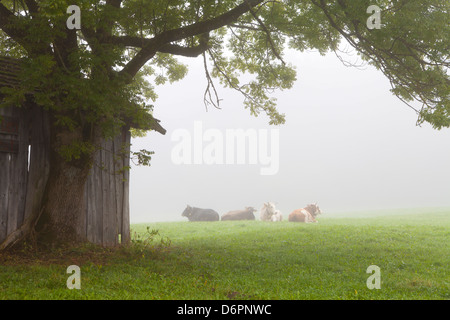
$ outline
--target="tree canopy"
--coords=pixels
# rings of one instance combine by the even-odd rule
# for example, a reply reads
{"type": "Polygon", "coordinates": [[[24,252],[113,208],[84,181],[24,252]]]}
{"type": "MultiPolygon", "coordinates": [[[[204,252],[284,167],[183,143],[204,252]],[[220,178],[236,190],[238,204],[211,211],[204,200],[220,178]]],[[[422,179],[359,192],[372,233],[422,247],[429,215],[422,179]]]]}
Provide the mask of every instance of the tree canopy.
{"type": "Polygon", "coordinates": [[[177,61],[177,56],[203,56],[208,84],[204,102],[218,107],[219,101],[214,85],[215,78],[223,85],[241,92],[245,98],[245,105],[254,116],[264,111],[270,118],[270,124],[284,123],[284,115],[278,113],[275,100],[269,94],[274,90],[291,88],[296,78],[295,69],[283,61],[283,53],[287,47],[299,50],[315,49],[323,54],[331,50],[337,51],[341,40],[346,39],[362,58],[382,71],[392,84],[392,92],[405,102],[419,101],[423,107],[416,109],[419,123],[426,121],[438,129],[450,126],[448,59],[450,40],[449,1],[435,0],[357,0],[291,0],[275,1],[253,0],[188,1],[172,0],[108,0],[104,1],[82,0],[75,3],[63,0],[2,0],[0,6],[0,49],[3,55],[25,59],[20,89],[2,89],[8,98],[3,103],[20,103],[28,92],[33,92],[37,103],[55,112],[58,123],[69,128],[84,126],[94,127],[105,136],[113,135],[117,127],[128,124],[147,129],[149,118],[145,116],[156,97],[155,85],[181,80],[187,72],[187,67],[177,61]],[[80,22],[81,30],[67,28],[68,8],[73,3],[81,8],[80,22]],[[374,4],[380,8],[381,28],[369,30],[367,8],[374,4]]]}

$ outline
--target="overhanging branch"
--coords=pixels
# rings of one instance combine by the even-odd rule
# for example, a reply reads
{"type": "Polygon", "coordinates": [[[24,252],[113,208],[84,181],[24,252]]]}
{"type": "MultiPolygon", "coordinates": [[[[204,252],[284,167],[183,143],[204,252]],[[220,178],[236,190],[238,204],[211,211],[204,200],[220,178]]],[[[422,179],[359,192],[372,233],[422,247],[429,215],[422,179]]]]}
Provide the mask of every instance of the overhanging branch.
{"type": "Polygon", "coordinates": [[[13,26],[19,26],[19,17],[16,16],[10,11],[0,2],[0,29],[4,31],[11,38],[18,43],[28,51],[29,51],[29,44],[25,40],[26,34],[23,29],[19,29],[13,26]]]}
{"type": "MultiPolygon", "coordinates": [[[[254,18],[258,23],[263,31],[265,32],[267,36],[267,40],[269,43],[273,53],[282,63],[284,66],[285,64],[285,63],[281,56],[276,48],[275,44],[272,39],[270,31],[269,31],[264,23],[258,16],[250,5],[249,3],[249,10],[252,15],[254,18]]],[[[246,0],[244,0],[248,3],[250,1],[246,0]]]]}
{"type": "MultiPolygon", "coordinates": [[[[162,46],[157,50],[158,52],[167,53],[189,57],[196,57],[206,51],[209,47],[206,39],[202,37],[198,45],[190,47],[186,47],[179,45],[170,43],[162,46]]],[[[123,45],[128,47],[143,48],[147,45],[149,45],[150,39],[143,39],[138,37],[130,36],[112,36],[107,38],[106,42],[118,45],[123,45]]]]}
{"type": "Polygon", "coordinates": [[[33,17],[39,11],[39,7],[36,1],[34,0],[24,0],[25,3],[31,16],[33,17]]]}
{"type": "Polygon", "coordinates": [[[173,42],[179,41],[194,36],[204,34],[222,27],[235,21],[242,15],[248,12],[249,9],[263,2],[265,0],[248,0],[233,9],[214,18],[196,23],[183,27],[166,31],[161,33],[150,39],[144,39],[140,41],[145,41],[145,44],[137,55],[132,59],[128,63],[122,70],[120,74],[128,76],[130,79],[133,78],[143,65],[149,60],[164,46],[173,42]]]}
{"type": "Polygon", "coordinates": [[[209,48],[207,44],[203,43],[193,47],[185,47],[177,45],[172,44],[168,44],[161,47],[158,51],[164,53],[168,53],[176,55],[179,55],[187,57],[196,57],[200,55],[206,51],[209,48]]]}

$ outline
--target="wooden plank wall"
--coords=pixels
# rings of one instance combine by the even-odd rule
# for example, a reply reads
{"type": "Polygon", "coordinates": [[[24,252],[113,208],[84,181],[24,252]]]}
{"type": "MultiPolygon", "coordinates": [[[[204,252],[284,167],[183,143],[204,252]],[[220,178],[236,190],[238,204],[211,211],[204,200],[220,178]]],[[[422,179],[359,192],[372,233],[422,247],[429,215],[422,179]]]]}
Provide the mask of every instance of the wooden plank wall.
{"type": "Polygon", "coordinates": [[[114,246],[120,243],[128,243],[130,239],[129,208],[129,171],[123,169],[129,165],[129,152],[130,134],[128,130],[124,130],[121,135],[112,140],[103,142],[101,149],[97,151],[94,160],[94,165],[86,183],[86,192],[85,196],[86,206],[86,234],[89,242],[100,244],[104,246],[114,246]]]}
{"type": "MultiPolygon", "coordinates": [[[[34,210],[38,210],[49,172],[48,152],[50,135],[47,114],[43,109],[35,106],[29,106],[25,108],[0,108],[0,115],[19,118],[19,137],[7,137],[19,140],[19,153],[0,153],[0,243],[12,232],[19,228],[26,217],[34,210]]],[[[101,149],[95,155],[95,163],[87,180],[85,190],[86,209],[85,216],[80,227],[81,236],[91,242],[105,246],[114,246],[120,243],[128,243],[130,239],[129,208],[129,171],[122,168],[129,166],[129,146],[131,137],[129,131],[124,129],[122,133],[112,140],[103,142],[101,149]]]]}
{"type": "Polygon", "coordinates": [[[13,108],[0,108],[0,116],[5,116],[13,118],[21,118],[18,128],[18,135],[14,134],[1,134],[3,139],[9,139],[13,141],[17,141],[19,145],[18,152],[10,153],[0,152],[0,240],[4,239],[7,235],[19,228],[24,218],[26,195],[26,191],[28,175],[28,141],[21,137],[28,136],[26,119],[24,115],[23,109],[13,108]]]}

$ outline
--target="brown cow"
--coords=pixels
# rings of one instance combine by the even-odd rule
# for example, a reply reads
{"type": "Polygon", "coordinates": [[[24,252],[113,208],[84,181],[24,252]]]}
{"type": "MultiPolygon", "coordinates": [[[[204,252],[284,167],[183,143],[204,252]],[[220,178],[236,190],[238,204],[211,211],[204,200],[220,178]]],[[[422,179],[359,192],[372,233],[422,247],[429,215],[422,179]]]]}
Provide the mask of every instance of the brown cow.
{"type": "Polygon", "coordinates": [[[294,210],[294,211],[289,214],[288,220],[291,222],[303,222],[308,223],[313,222],[317,222],[317,220],[315,219],[317,215],[321,213],[321,212],[317,204],[310,204],[304,208],[294,210]]]}
{"type": "Polygon", "coordinates": [[[222,221],[227,220],[255,220],[255,216],[254,216],[253,212],[258,211],[252,207],[247,207],[243,210],[237,210],[228,212],[222,215],[221,219],[222,221]]]}

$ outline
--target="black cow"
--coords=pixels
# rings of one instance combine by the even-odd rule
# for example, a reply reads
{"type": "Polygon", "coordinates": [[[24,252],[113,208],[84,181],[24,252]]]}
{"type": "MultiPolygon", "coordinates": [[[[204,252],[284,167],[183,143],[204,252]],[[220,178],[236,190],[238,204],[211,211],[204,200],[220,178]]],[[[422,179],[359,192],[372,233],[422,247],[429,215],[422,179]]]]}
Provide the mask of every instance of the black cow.
{"type": "Polygon", "coordinates": [[[205,209],[193,207],[187,205],[186,209],[183,211],[182,215],[183,217],[187,217],[189,221],[219,221],[219,214],[215,211],[211,209],[205,209]]]}

